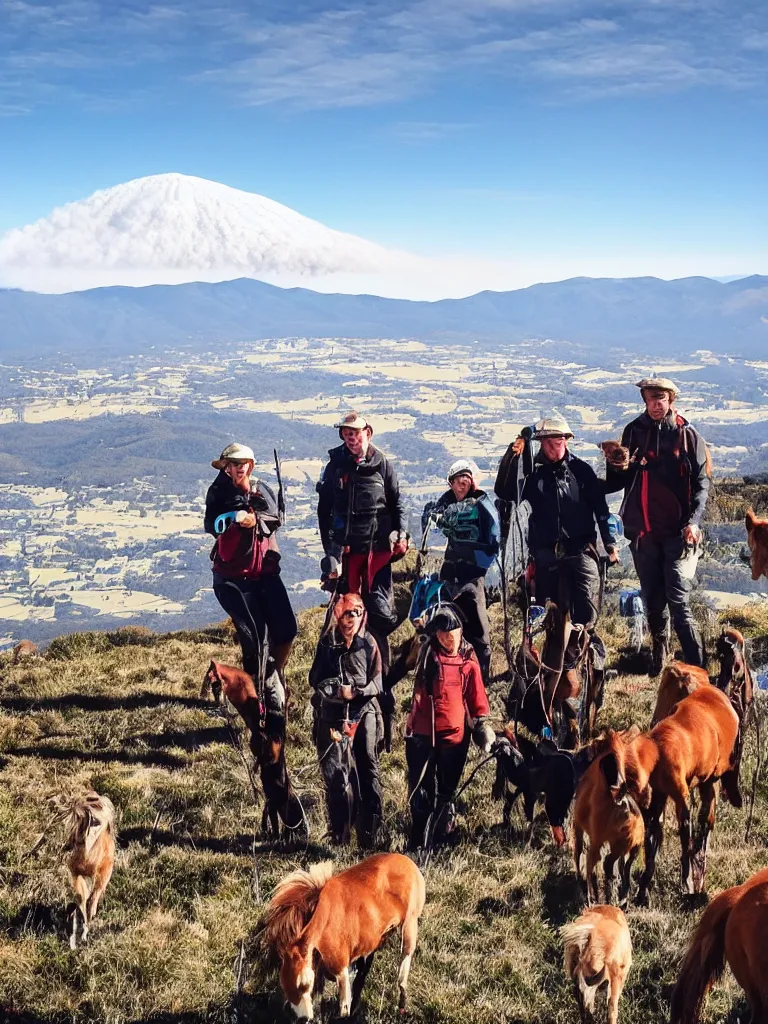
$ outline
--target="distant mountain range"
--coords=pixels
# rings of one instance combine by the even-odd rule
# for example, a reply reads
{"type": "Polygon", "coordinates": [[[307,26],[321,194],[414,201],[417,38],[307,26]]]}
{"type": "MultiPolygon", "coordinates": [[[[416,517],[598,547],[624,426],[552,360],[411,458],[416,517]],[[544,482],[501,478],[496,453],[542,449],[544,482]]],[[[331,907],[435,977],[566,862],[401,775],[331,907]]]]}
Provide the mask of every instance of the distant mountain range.
{"type": "Polygon", "coordinates": [[[492,345],[537,338],[561,339],[591,348],[613,347],[666,355],[708,349],[750,357],[764,356],[768,348],[768,276],[754,276],[726,283],[698,277],[667,281],[655,278],[605,279],[578,278],[506,292],[483,292],[461,299],[419,302],[364,295],[326,294],[298,288],[285,289],[248,279],[209,284],[156,285],[142,288],[114,287],[56,295],[0,289],[0,356],[32,359],[54,353],[75,356],[86,352],[119,355],[165,346],[204,350],[222,342],[293,336],[417,338],[426,341],[479,341],[492,345]]]}

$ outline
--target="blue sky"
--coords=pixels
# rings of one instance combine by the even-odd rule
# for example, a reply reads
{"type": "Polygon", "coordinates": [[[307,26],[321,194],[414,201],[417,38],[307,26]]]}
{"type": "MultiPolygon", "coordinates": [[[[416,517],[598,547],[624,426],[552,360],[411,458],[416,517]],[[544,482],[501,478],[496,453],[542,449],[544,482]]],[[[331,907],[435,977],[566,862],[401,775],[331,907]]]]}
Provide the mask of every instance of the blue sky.
{"type": "Polygon", "coordinates": [[[331,226],[395,247],[435,255],[481,255],[492,260],[534,261],[537,279],[579,273],[768,274],[766,176],[768,161],[768,7],[763,0],[422,0],[346,3],[232,2],[222,6],[202,0],[0,0],[0,232],[46,215],[56,206],[132,178],[171,170],[197,175],[268,196],[331,226]]]}

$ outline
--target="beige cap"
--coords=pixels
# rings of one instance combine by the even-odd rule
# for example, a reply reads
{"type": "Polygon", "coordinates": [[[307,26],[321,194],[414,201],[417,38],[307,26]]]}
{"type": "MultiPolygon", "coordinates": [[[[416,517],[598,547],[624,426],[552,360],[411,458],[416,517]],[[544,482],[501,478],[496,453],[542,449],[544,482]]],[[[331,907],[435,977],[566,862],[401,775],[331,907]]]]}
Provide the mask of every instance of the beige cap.
{"type": "Polygon", "coordinates": [[[340,430],[344,428],[355,429],[370,429],[372,434],[372,428],[365,418],[361,414],[356,411],[351,411],[343,417],[341,422],[334,424],[335,428],[340,430]]]}
{"type": "Polygon", "coordinates": [[[648,389],[664,390],[670,393],[672,399],[679,395],[679,391],[676,385],[672,381],[667,378],[659,377],[648,377],[639,381],[636,385],[642,391],[648,389]]]}
{"type": "Polygon", "coordinates": [[[219,458],[212,461],[211,464],[214,469],[220,470],[224,469],[227,463],[232,460],[244,461],[249,460],[255,463],[255,457],[251,448],[247,446],[237,443],[232,443],[223,450],[219,458]]]}
{"type": "Polygon", "coordinates": [[[567,422],[562,416],[555,415],[543,419],[536,423],[533,435],[533,439],[539,441],[546,438],[566,437],[566,439],[575,437],[567,422]]]}

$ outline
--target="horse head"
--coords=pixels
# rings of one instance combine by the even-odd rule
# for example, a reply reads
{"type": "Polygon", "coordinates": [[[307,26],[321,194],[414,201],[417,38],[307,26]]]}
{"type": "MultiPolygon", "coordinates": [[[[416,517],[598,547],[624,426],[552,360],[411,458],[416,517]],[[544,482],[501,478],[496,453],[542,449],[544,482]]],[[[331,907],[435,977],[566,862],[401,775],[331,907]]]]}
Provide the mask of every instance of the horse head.
{"type": "Polygon", "coordinates": [[[745,639],[739,631],[731,627],[725,627],[721,633],[716,646],[716,651],[720,664],[717,686],[729,696],[742,725],[744,715],[752,702],[754,694],[754,684],[747,657],[745,639]]]}
{"type": "Polygon", "coordinates": [[[298,1020],[313,1021],[313,993],[315,982],[315,971],[305,943],[301,942],[283,951],[280,972],[280,983],[287,1003],[298,1020]]]}
{"type": "Polygon", "coordinates": [[[752,579],[757,580],[763,575],[768,576],[768,519],[758,518],[750,507],[746,513],[745,521],[748,544],[751,554],[752,579]]]}

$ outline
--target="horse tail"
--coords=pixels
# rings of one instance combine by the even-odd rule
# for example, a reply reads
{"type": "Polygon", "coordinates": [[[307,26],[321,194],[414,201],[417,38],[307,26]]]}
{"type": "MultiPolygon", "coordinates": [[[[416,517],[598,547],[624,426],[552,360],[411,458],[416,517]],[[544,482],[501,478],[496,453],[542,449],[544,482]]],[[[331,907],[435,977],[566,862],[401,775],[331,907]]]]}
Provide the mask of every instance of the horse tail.
{"type": "Polygon", "coordinates": [[[702,1007],[709,989],[722,976],[725,966],[725,930],[730,913],[738,899],[741,887],[738,886],[724,891],[713,900],[702,915],[682,965],[671,998],[671,1024],[695,1024],[699,1020],[702,1007]]]}
{"type": "Polygon", "coordinates": [[[333,874],[333,862],[328,861],[313,865],[307,870],[296,870],[279,882],[263,919],[263,940],[267,946],[277,952],[280,956],[297,941],[311,919],[317,907],[321,891],[333,874]]]}

